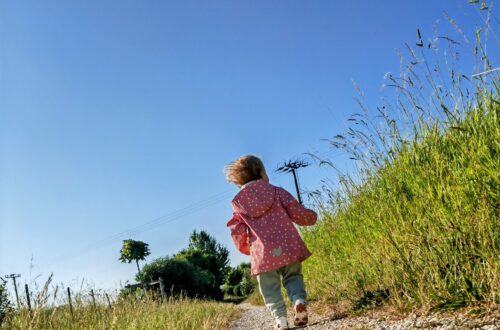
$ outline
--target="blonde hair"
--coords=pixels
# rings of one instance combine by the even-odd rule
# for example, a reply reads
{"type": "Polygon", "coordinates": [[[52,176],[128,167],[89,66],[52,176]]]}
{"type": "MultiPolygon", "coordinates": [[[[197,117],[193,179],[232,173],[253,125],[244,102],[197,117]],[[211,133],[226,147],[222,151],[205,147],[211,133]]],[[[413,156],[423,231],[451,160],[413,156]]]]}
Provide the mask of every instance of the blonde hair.
{"type": "Polygon", "coordinates": [[[239,186],[242,186],[247,183],[255,180],[262,179],[265,173],[265,168],[262,161],[259,157],[252,155],[247,155],[241,157],[225,166],[225,169],[224,169],[227,181],[235,184],[239,186]]]}

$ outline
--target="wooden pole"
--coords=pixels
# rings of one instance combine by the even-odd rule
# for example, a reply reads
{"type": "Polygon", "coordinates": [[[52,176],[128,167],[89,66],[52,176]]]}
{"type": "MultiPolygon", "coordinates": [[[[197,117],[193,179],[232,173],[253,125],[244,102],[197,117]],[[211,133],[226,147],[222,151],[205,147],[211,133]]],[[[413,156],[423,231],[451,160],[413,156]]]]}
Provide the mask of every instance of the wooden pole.
{"type": "Polygon", "coordinates": [[[111,303],[108,293],[105,293],[106,298],[108,303],[108,307],[111,308],[111,303]]]}
{"type": "Polygon", "coordinates": [[[95,290],[91,289],[90,294],[92,298],[93,308],[96,309],[96,307],[95,296],[94,291],[95,290]]]}
{"type": "Polygon", "coordinates": [[[25,290],[27,302],[28,308],[31,315],[31,304],[29,291],[28,284],[25,284],[25,290]]]}
{"type": "Polygon", "coordinates": [[[68,286],[67,291],[68,299],[70,310],[71,317],[73,318],[73,308],[72,304],[71,295],[70,289],[68,286]]]}
{"type": "Polygon", "coordinates": [[[159,279],[160,287],[161,297],[161,301],[163,302],[165,298],[165,294],[164,287],[163,278],[160,277],[159,279]]]}
{"type": "Polygon", "coordinates": [[[147,300],[148,296],[147,293],[148,285],[147,283],[143,283],[144,296],[147,300]]]}

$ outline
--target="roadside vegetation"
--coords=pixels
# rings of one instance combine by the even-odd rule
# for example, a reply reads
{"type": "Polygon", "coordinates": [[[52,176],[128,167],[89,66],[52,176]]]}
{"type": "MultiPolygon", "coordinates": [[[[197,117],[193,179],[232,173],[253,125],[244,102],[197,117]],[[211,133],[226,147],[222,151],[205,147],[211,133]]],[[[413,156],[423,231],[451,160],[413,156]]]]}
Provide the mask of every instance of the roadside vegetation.
{"type": "Polygon", "coordinates": [[[225,329],[230,321],[238,317],[239,312],[235,305],[220,302],[196,300],[185,298],[173,298],[163,302],[150,296],[140,299],[122,299],[108,307],[104,301],[95,307],[91,304],[82,300],[76,302],[72,314],[68,306],[51,307],[41,306],[30,312],[25,308],[8,313],[1,328],[10,329],[169,329],[173,330],[182,329],[225,329]]]}
{"type": "Polygon", "coordinates": [[[401,71],[398,75],[386,74],[385,90],[394,93],[383,98],[381,104],[372,110],[366,106],[361,91],[358,101],[362,108],[348,120],[353,125],[343,134],[339,134],[329,141],[331,147],[347,152],[355,164],[356,172],[344,173],[328,160],[316,157],[320,165],[332,167],[338,174],[338,180],[325,181],[323,187],[314,194],[322,219],[316,227],[303,232],[306,242],[314,254],[303,267],[312,298],[334,302],[349,301],[354,310],[362,310],[388,302],[405,310],[418,308],[443,309],[475,305],[499,306],[500,300],[500,203],[500,122],[499,75],[490,61],[484,43],[491,27],[476,30],[476,46],[471,45],[453,20],[448,20],[455,29],[454,38],[433,36],[426,39],[418,31],[415,46],[409,46],[401,59],[401,71]],[[472,51],[470,62],[474,68],[461,72],[467,57],[467,51],[472,51]]]}
{"type": "Polygon", "coordinates": [[[7,329],[199,329],[225,329],[230,321],[238,317],[240,311],[234,304],[223,302],[225,291],[240,299],[252,291],[254,283],[249,280],[249,264],[244,264],[233,268],[229,266],[228,250],[205,231],[195,231],[190,235],[188,247],[171,256],[161,257],[145,264],[141,270],[138,261],[144,259],[149,253],[148,243],[126,239],[120,252],[120,260],[127,263],[135,262],[137,269],[136,279],[139,283],[123,288],[120,292],[112,293],[89,288],[77,290],[71,290],[71,296],[67,292],[68,288],[58,285],[53,285],[51,276],[42,288],[32,288],[31,311],[26,297],[21,297],[21,308],[13,309],[8,299],[4,281],[0,283],[0,327],[7,329]],[[158,282],[161,277],[164,285],[164,291],[157,285],[150,285],[154,281],[158,282]]]}
{"type": "Polygon", "coordinates": [[[138,261],[145,259],[149,252],[148,244],[140,241],[125,240],[122,247],[119,260],[128,263],[135,262],[137,269],[136,284],[124,288],[119,292],[106,292],[82,287],[78,290],[71,289],[71,296],[67,292],[70,288],[52,284],[52,275],[41,288],[36,287],[31,289],[31,311],[26,298],[22,296],[20,300],[21,308],[12,308],[7,294],[5,282],[0,281],[0,328],[13,329],[226,329],[230,321],[241,315],[239,309],[233,304],[223,301],[225,296],[229,295],[230,301],[239,301],[253,291],[255,283],[250,280],[249,264],[242,264],[234,268],[229,266],[228,250],[205,231],[195,231],[190,235],[188,247],[171,256],[164,256],[147,263],[140,269],[138,261]],[[157,282],[161,278],[165,287],[162,293],[158,285],[150,285],[153,280],[157,282]]]}

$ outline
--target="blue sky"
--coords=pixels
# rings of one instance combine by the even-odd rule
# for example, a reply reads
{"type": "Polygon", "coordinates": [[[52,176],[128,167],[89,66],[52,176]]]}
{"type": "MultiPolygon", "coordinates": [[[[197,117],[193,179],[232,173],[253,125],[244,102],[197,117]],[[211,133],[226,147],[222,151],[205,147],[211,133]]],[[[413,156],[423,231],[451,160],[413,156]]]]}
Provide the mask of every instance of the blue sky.
{"type": "MultiPolygon", "coordinates": [[[[152,254],[148,259],[173,253],[186,246],[189,234],[195,229],[205,229],[230,249],[233,264],[245,260],[233,247],[225,224],[231,215],[230,200],[237,190],[226,183],[222,171],[225,164],[241,155],[250,153],[262,156],[270,171],[283,161],[310,151],[329,152],[328,145],[320,140],[331,137],[345,130],[348,116],[357,111],[352,78],[362,87],[369,101],[377,101],[384,73],[398,70],[399,60],[394,51],[416,41],[416,29],[420,28],[426,39],[436,22],[445,31],[449,25],[443,18],[444,9],[466,30],[471,30],[481,17],[464,1],[366,1],[5,1],[0,3],[0,274],[22,273],[22,282],[53,272],[57,282],[74,283],[84,278],[100,288],[111,288],[133,278],[135,266],[118,262],[121,239],[132,238],[149,242],[152,254]]],[[[312,165],[300,173],[304,189],[316,189],[328,173],[312,165]]],[[[274,175],[273,183],[291,189],[291,177],[274,175]]],[[[326,153],[342,167],[346,160],[340,153],[326,153]]]]}

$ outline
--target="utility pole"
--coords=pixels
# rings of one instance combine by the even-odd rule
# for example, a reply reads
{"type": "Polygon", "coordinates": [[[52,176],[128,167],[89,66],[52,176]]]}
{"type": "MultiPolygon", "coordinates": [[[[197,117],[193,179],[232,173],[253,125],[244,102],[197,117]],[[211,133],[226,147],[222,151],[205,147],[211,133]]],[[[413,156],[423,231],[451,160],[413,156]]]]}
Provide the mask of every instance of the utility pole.
{"type": "Polygon", "coordinates": [[[6,275],[3,277],[8,278],[9,278],[13,280],[13,283],[15,291],[16,299],[18,307],[18,308],[22,307],[20,305],[20,301],[19,299],[17,287],[16,278],[18,278],[22,275],[18,274],[9,274],[11,275],[6,275]]]}
{"type": "Polygon", "coordinates": [[[298,200],[301,205],[303,205],[298,180],[298,176],[297,172],[299,168],[307,167],[311,164],[307,162],[302,160],[297,160],[293,161],[289,160],[291,161],[286,162],[281,166],[276,169],[276,172],[285,173],[291,173],[293,174],[294,182],[296,190],[298,200]]]}

